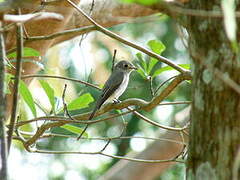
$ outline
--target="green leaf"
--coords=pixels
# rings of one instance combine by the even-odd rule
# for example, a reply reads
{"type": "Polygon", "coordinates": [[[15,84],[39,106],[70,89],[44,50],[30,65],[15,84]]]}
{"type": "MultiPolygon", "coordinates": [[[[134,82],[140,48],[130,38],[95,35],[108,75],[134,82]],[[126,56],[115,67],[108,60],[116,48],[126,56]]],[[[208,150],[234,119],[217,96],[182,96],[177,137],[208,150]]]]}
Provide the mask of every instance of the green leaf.
{"type": "Polygon", "coordinates": [[[37,116],[36,110],[34,102],[32,95],[27,86],[22,80],[20,80],[19,87],[20,94],[21,96],[24,100],[30,109],[31,111],[34,116],[34,117],[38,117],[37,116]]]}
{"type": "Polygon", "coordinates": [[[147,74],[146,73],[140,65],[136,65],[138,66],[137,72],[145,79],[147,76],[147,74]]]}
{"type": "Polygon", "coordinates": [[[158,60],[154,58],[150,58],[148,67],[147,72],[147,74],[151,74],[149,73],[151,72],[153,68],[156,64],[158,61],[158,60]]]}
{"type": "Polygon", "coordinates": [[[140,65],[143,69],[144,70],[148,69],[147,68],[147,64],[145,60],[143,58],[141,53],[137,53],[136,55],[140,63],[139,62],[140,65]]]}
{"type": "Polygon", "coordinates": [[[48,97],[50,103],[52,107],[52,110],[55,111],[55,95],[54,90],[49,84],[49,83],[43,80],[39,80],[39,81],[41,85],[48,97]]]}
{"type": "Polygon", "coordinates": [[[156,40],[149,40],[151,41],[147,41],[149,42],[147,43],[149,47],[150,47],[152,51],[158,54],[161,54],[166,48],[164,44],[160,41],[156,40]]]}
{"type": "MultiPolygon", "coordinates": [[[[64,125],[60,127],[63,128],[72,133],[77,134],[81,134],[83,131],[83,129],[79,127],[73,125],[67,124],[64,125]]],[[[88,137],[88,134],[85,132],[84,131],[83,136],[88,137]]]]}
{"type": "MultiPolygon", "coordinates": [[[[171,70],[175,70],[175,69],[169,66],[164,66],[166,67],[163,67],[157,70],[153,73],[152,77],[156,77],[157,76],[163,72],[171,70]]],[[[190,64],[180,64],[178,65],[186,69],[190,69],[190,64]]]]}
{"type": "MultiPolygon", "coordinates": [[[[156,40],[149,40],[151,41],[147,41],[149,42],[147,43],[151,50],[156,53],[159,54],[161,54],[166,48],[164,44],[160,41],[156,40]]],[[[147,70],[147,72],[149,75],[151,71],[158,61],[157,59],[151,57],[149,63],[147,70]]]]}
{"type": "Polygon", "coordinates": [[[94,101],[94,100],[90,93],[86,93],[82,95],[71,102],[67,105],[67,109],[70,110],[82,109],[83,108],[89,107],[89,104],[94,101]]]}
{"type": "MultiPolygon", "coordinates": [[[[32,48],[25,47],[23,50],[23,57],[39,57],[40,55],[40,53],[36,50],[32,48]]],[[[10,53],[9,55],[6,56],[9,58],[16,58],[17,55],[16,52],[12,52],[14,53],[10,53]]]]}

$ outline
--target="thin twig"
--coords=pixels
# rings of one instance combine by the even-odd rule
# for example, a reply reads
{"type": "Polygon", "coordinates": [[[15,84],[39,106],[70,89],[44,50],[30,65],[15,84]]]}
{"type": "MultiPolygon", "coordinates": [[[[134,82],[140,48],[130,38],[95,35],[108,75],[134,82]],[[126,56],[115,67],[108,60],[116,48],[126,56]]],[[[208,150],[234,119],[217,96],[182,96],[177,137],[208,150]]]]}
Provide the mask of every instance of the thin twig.
{"type": "Polygon", "coordinates": [[[96,27],[92,25],[90,26],[89,26],[78,28],[67,30],[60,32],[54,33],[49,35],[41,36],[34,36],[26,38],[25,38],[27,42],[33,41],[44,40],[50,40],[63,35],[70,35],[74,33],[79,33],[81,32],[82,34],[88,32],[95,30],[96,30],[96,27]]]}
{"type": "Polygon", "coordinates": [[[105,152],[105,150],[110,143],[111,141],[111,139],[109,139],[102,149],[100,150],[101,154],[104,150],[105,152]]]}
{"type": "MultiPolygon", "coordinates": [[[[187,74],[180,74],[158,95],[150,102],[149,103],[139,99],[129,99],[117,104],[109,104],[103,107],[98,111],[96,115],[98,116],[113,109],[121,109],[126,108],[132,105],[136,105],[141,107],[135,109],[131,109],[128,111],[120,114],[121,115],[123,115],[132,112],[137,113],[137,115],[147,122],[155,126],[169,130],[176,131],[182,131],[187,128],[187,126],[182,128],[175,128],[161,125],[145,117],[139,113],[137,112],[133,112],[139,109],[150,110],[155,107],[159,105],[159,103],[171,93],[182,81],[187,80],[192,78],[187,74]]],[[[30,122],[30,121],[33,122],[39,120],[47,120],[56,121],[58,122],[53,122],[42,125],[37,131],[35,135],[30,138],[25,144],[25,148],[28,149],[30,145],[34,144],[45,132],[46,130],[54,127],[58,127],[70,122],[91,124],[103,121],[109,120],[115,117],[119,116],[119,114],[112,116],[108,117],[108,118],[92,121],[87,121],[89,116],[89,113],[85,113],[77,116],[74,116],[74,119],[78,120],[79,119],[83,121],[76,121],[64,118],[65,117],[44,117],[38,118],[28,121],[19,122],[16,126],[20,126],[30,122]]]]}
{"type": "Polygon", "coordinates": [[[10,122],[9,126],[8,137],[8,151],[10,150],[12,138],[13,133],[15,125],[17,115],[18,101],[18,95],[20,79],[21,79],[22,63],[23,47],[23,33],[22,26],[21,24],[17,24],[17,58],[16,71],[14,83],[13,90],[13,94],[12,109],[10,122]]]}
{"type": "MultiPolygon", "coordinates": [[[[81,80],[79,80],[72,78],[65,77],[61,76],[41,75],[35,74],[37,75],[24,75],[20,77],[23,79],[32,78],[36,77],[41,78],[47,78],[62,79],[71,81],[83,84],[87,86],[89,86],[99,90],[102,90],[97,86],[92,84],[81,80]]],[[[178,102],[173,102],[161,103],[158,105],[167,105],[182,104],[189,104],[192,102],[190,101],[180,101],[178,102]]],[[[138,102],[141,104],[143,103],[138,102]]]]}
{"type": "Polygon", "coordinates": [[[165,84],[169,81],[178,76],[173,76],[171,77],[165,81],[163,82],[156,88],[155,93],[156,94],[163,85],[164,87],[164,83],[165,84]]]}
{"type": "MultiPolygon", "coordinates": [[[[45,131],[54,127],[58,127],[71,122],[72,123],[87,123],[87,125],[81,134],[81,137],[88,127],[88,124],[91,124],[112,119],[115,117],[119,116],[120,115],[116,115],[103,119],[92,121],[76,121],[63,119],[63,117],[60,117],[64,120],[56,119],[52,118],[54,117],[49,117],[48,121],[49,120],[53,120],[57,122],[53,122],[45,124],[38,128],[37,132],[29,139],[25,142],[25,148],[28,149],[29,149],[31,145],[35,143],[45,132],[45,131]]],[[[121,115],[133,112],[143,119],[145,121],[153,125],[167,130],[178,131],[182,131],[188,127],[186,126],[185,126],[182,128],[175,128],[161,125],[155,122],[150,120],[139,113],[135,111],[137,110],[135,109],[133,109],[126,112],[119,114],[121,115]]],[[[26,124],[26,122],[20,122],[18,123],[25,124],[26,124]]],[[[38,119],[41,120],[46,120],[47,118],[42,117],[45,119],[38,119]]]]}
{"type": "MultiPolygon", "coordinates": [[[[144,109],[148,110],[150,105],[151,109],[160,104],[159,102],[161,102],[165,97],[169,95],[172,90],[179,84],[183,81],[189,79],[189,76],[183,75],[179,75],[176,79],[169,84],[167,88],[162,91],[158,96],[154,97],[152,101],[148,102],[144,101],[140,99],[132,98],[134,99],[129,99],[117,104],[108,104],[100,109],[96,114],[98,116],[113,109],[121,109],[126,108],[134,105],[139,106],[141,107],[137,109],[144,109]]],[[[92,121],[84,121],[88,119],[89,115],[89,113],[79,115],[75,116],[74,117],[75,120],[84,120],[82,121],[74,121],[66,120],[66,118],[62,117],[55,117],[49,116],[51,117],[42,117],[36,118],[32,120],[24,121],[18,123],[17,126],[21,126],[28,123],[41,120],[61,121],[63,121],[66,123],[74,122],[77,123],[85,123],[87,124],[94,123],[109,119],[109,118],[108,118],[92,121]]],[[[113,118],[119,116],[120,115],[115,115],[110,117],[111,118],[113,118]]],[[[129,112],[124,112],[126,113],[119,114],[121,115],[129,113],[129,112]]],[[[163,103],[163,105],[168,104],[170,103],[163,103]]],[[[131,112],[135,110],[133,110],[129,111],[131,112]]]]}
{"type": "Polygon", "coordinates": [[[172,105],[185,104],[191,104],[191,101],[178,101],[174,102],[167,102],[158,104],[161,106],[162,105],[172,105]]]}
{"type": "Polygon", "coordinates": [[[151,110],[170,94],[180,83],[186,80],[191,80],[191,75],[187,73],[183,74],[181,74],[176,77],[162,92],[158,95],[144,108],[142,109],[149,111],[151,110]]]}
{"type": "Polygon", "coordinates": [[[91,6],[89,14],[92,15],[95,4],[95,0],[92,0],[91,6]]]}
{"type": "Polygon", "coordinates": [[[32,74],[34,75],[25,75],[21,76],[21,79],[34,78],[34,77],[43,78],[51,78],[60,79],[67,80],[80,83],[86,85],[100,90],[101,89],[97,86],[87,82],[80,80],[72,78],[64,77],[62,76],[48,75],[32,74]]]}
{"type": "Polygon", "coordinates": [[[124,116],[121,116],[123,122],[123,126],[122,131],[119,137],[122,137],[123,136],[125,131],[127,127],[127,123],[125,119],[124,120],[124,116]]]}
{"type": "Polygon", "coordinates": [[[63,124],[62,123],[66,124],[69,123],[84,124],[88,125],[89,124],[93,124],[105,121],[110,120],[117,117],[124,115],[125,115],[132,112],[140,109],[141,108],[137,108],[123,113],[113,115],[106,118],[95,120],[88,120],[89,114],[89,113],[81,115],[75,116],[74,115],[75,119],[73,120],[69,118],[61,116],[46,116],[35,118],[30,120],[22,121],[16,124],[16,127],[19,127],[33,122],[42,121],[46,121],[57,122],[61,123],[60,125],[56,125],[52,127],[59,126],[63,124]],[[77,120],[77,119],[81,119],[82,120],[77,120]]]}
{"type": "MultiPolygon", "coordinates": [[[[88,33],[87,31],[84,35],[83,33],[79,42],[79,47],[80,47],[84,39],[85,41],[86,37],[87,39],[88,33]]],[[[94,0],[92,0],[91,7],[89,11],[89,16],[91,16],[93,12],[94,4],[95,4],[94,0]]]]}
{"type": "Polygon", "coordinates": [[[89,124],[87,124],[83,130],[77,138],[77,140],[81,139],[81,138],[88,128],[89,126],[89,124]]]}
{"type": "MultiPolygon", "coordinates": [[[[49,35],[41,36],[25,37],[24,45],[25,45],[29,42],[33,41],[46,40],[50,40],[56,38],[60,36],[67,35],[72,35],[74,33],[78,33],[83,34],[87,32],[89,32],[97,29],[96,28],[95,26],[87,26],[85,27],[77,28],[63,31],[61,32],[54,33],[49,35]]],[[[15,47],[13,48],[12,48],[8,50],[7,49],[7,54],[9,54],[15,51],[16,51],[16,47],[15,47]]]]}
{"type": "Polygon", "coordinates": [[[62,96],[63,107],[64,115],[66,114],[71,120],[74,120],[70,114],[67,108],[67,104],[65,102],[65,95],[67,87],[67,84],[65,84],[62,96]]]}
{"type": "MultiPolygon", "coordinates": [[[[6,107],[5,84],[5,66],[4,62],[5,56],[5,48],[3,34],[4,33],[0,32],[0,164],[1,162],[0,175],[1,179],[6,180],[8,179],[7,172],[7,149],[6,132],[5,128],[6,114],[6,107]]],[[[2,24],[0,20],[0,29],[2,25],[2,24]]]]}
{"type": "Polygon", "coordinates": [[[116,34],[108,30],[99,24],[97,23],[90,17],[84,12],[83,12],[81,8],[79,7],[74,3],[70,0],[65,0],[71,5],[86,18],[93,24],[96,26],[97,30],[105,34],[110,37],[119,41],[127,45],[139,50],[140,51],[150,56],[155,58],[161,62],[162,62],[172,67],[178,71],[182,73],[185,73],[189,71],[185,69],[174,63],[173,61],[166,58],[162,56],[136,44],[127,40],[116,34]]]}
{"type": "MultiPolygon", "coordinates": [[[[156,141],[165,141],[180,144],[184,144],[183,142],[170,139],[162,138],[149,137],[141,136],[118,136],[114,137],[83,137],[80,139],[92,140],[105,141],[111,139],[112,141],[122,139],[142,139],[156,141]]],[[[76,138],[70,135],[57,134],[51,133],[46,133],[39,138],[46,138],[57,137],[72,138],[76,138]]],[[[19,130],[19,133],[24,136],[33,136],[34,134],[34,133],[22,131],[19,130]]]]}
{"type": "Polygon", "coordinates": [[[150,87],[150,90],[152,98],[155,96],[154,90],[153,87],[153,79],[150,75],[149,77],[150,85],[149,83],[150,87]]]}
{"type": "MultiPolygon", "coordinates": [[[[30,120],[22,121],[16,124],[16,127],[19,127],[24,125],[27,124],[38,121],[44,121],[46,120],[54,122],[59,122],[71,123],[90,124],[92,124],[100,122],[105,121],[121,116],[132,112],[141,109],[141,107],[133,109],[132,109],[123,113],[114,115],[108,117],[103,119],[93,120],[88,121],[89,113],[74,116],[74,120],[72,120],[68,118],[60,116],[46,116],[35,118],[30,120]]],[[[106,105],[100,112],[96,114],[99,115],[100,115],[113,109],[121,109],[129,107],[127,106],[136,105],[138,101],[137,99],[130,100],[132,99],[127,99],[129,100],[124,101],[118,104],[119,105],[112,104],[106,105]],[[130,103],[132,102],[137,102],[133,104],[132,104],[130,103]],[[124,104],[127,101],[128,103],[124,104]],[[125,105],[123,107],[122,104],[123,104],[125,105]]],[[[183,104],[187,104],[192,103],[189,101],[185,102],[186,101],[181,102],[175,102],[163,103],[159,105],[166,105],[183,104]]],[[[157,122],[156,124],[158,126],[159,126],[157,122]]]]}
{"type": "Polygon", "coordinates": [[[173,158],[172,159],[160,160],[150,160],[142,159],[134,158],[123,156],[109,155],[110,154],[100,153],[99,154],[109,157],[117,159],[127,160],[130,161],[137,162],[152,163],[160,163],[173,162],[177,162],[184,163],[184,161],[173,158]]]}
{"type": "Polygon", "coordinates": [[[176,128],[168,126],[162,125],[156,122],[151,120],[138,112],[135,110],[133,111],[134,110],[130,107],[126,108],[129,110],[132,110],[134,114],[136,115],[145,121],[157,127],[168,130],[173,131],[182,131],[186,129],[187,128],[189,127],[187,126],[182,127],[184,128],[176,128]]]}
{"type": "Polygon", "coordinates": [[[115,60],[117,51],[118,50],[114,49],[114,53],[112,61],[112,72],[113,72],[115,64],[115,60]]]}
{"type": "Polygon", "coordinates": [[[117,159],[121,159],[136,162],[153,163],[158,163],[175,162],[179,162],[184,163],[184,161],[176,159],[157,160],[149,160],[134,158],[123,156],[119,156],[111,155],[104,153],[100,151],[96,152],[87,152],[71,151],[46,151],[35,149],[30,149],[29,153],[30,152],[35,153],[52,154],[83,154],[96,155],[100,155],[109,157],[117,159]]]}

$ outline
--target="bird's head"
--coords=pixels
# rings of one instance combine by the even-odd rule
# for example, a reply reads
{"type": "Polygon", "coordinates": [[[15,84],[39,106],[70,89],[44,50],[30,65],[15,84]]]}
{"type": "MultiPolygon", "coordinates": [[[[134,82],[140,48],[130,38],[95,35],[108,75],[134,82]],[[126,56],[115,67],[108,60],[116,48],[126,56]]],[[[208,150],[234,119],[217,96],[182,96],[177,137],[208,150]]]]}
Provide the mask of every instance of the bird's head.
{"type": "Polygon", "coordinates": [[[137,70],[137,68],[131,63],[127,61],[124,60],[119,62],[115,65],[114,70],[119,70],[127,72],[131,72],[133,70],[137,70]]]}

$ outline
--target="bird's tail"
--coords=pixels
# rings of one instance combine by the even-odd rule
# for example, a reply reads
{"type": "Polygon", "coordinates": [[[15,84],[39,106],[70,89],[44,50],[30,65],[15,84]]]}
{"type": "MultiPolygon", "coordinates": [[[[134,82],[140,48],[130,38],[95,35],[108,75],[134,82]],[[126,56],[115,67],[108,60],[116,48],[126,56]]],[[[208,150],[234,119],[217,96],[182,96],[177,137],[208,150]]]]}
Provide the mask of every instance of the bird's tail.
{"type": "Polygon", "coordinates": [[[97,110],[100,109],[103,104],[105,100],[104,100],[101,98],[99,98],[93,111],[90,115],[88,120],[91,120],[94,116],[97,110]]]}

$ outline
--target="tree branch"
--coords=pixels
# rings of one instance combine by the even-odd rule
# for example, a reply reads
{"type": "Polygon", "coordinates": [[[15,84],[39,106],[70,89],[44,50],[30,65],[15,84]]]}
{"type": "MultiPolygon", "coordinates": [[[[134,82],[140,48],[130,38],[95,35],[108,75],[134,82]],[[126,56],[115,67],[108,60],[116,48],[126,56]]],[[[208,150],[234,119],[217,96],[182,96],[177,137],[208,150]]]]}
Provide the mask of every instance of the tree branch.
{"type": "Polygon", "coordinates": [[[123,43],[129,46],[139,50],[140,51],[150,56],[155,58],[161,62],[162,62],[172,67],[178,71],[182,73],[185,73],[189,71],[179,66],[173,62],[173,61],[166,58],[162,56],[136,44],[127,40],[116,34],[108,30],[96,22],[84,12],[74,3],[70,0],[65,0],[70,4],[79,12],[86,18],[94,25],[96,26],[97,30],[101,32],[114,39],[118,40],[118,41],[123,43]]]}
{"type": "Polygon", "coordinates": [[[23,39],[22,32],[23,34],[22,26],[21,24],[17,24],[17,33],[16,31],[17,39],[17,58],[16,71],[14,84],[13,91],[12,109],[11,116],[8,133],[8,151],[10,150],[12,138],[13,132],[15,128],[15,123],[17,115],[18,101],[18,95],[20,79],[21,79],[22,63],[23,47],[23,39]]]}
{"type": "Polygon", "coordinates": [[[65,77],[61,76],[49,75],[35,74],[31,74],[33,75],[24,75],[20,77],[23,79],[32,78],[36,77],[41,78],[49,78],[60,79],[67,80],[80,83],[97,89],[99,90],[101,89],[97,86],[87,82],[80,80],[72,78],[65,77]]]}
{"type": "MultiPolygon", "coordinates": [[[[116,179],[121,180],[129,179],[134,180],[141,180],[152,179],[171,166],[177,162],[175,162],[171,161],[159,164],[151,164],[151,165],[144,163],[136,163],[129,161],[122,161],[122,160],[118,162],[107,171],[104,175],[99,178],[101,180],[112,180],[116,179]],[[136,172],[145,172],[139,176],[140,175],[136,172]]],[[[134,156],[131,152],[127,156],[138,159],[167,159],[170,157],[176,157],[177,153],[178,155],[182,150],[183,145],[169,142],[161,141],[156,141],[152,143],[147,147],[147,148],[138,154],[134,156]]],[[[178,133],[170,132],[168,132],[161,136],[161,137],[174,140],[180,140],[181,138],[178,133]]],[[[184,162],[183,159],[182,162],[184,162]]]]}
{"type": "MultiPolygon", "coordinates": [[[[5,57],[5,51],[4,40],[2,32],[0,32],[0,151],[1,155],[0,159],[1,165],[0,172],[0,176],[2,180],[6,180],[8,179],[7,174],[7,151],[6,132],[5,126],[6,116],[6,106],[5,87],[4,82],[5,84],[5,65],[4,61],[5,57]]],[[[2,22],[0,20],[0,27],[2,26],[2,22]]]]}
{"type": "Polygon", "coordinates": [[[190,73],[184,73],[186,74],[181,74],[176,77],[167,87],[167,88],[162,91],[162,93],[154,98],[144,109],[144,110],[149,111],[153,109],[157,105],[173,91],[179,84],[185,80],[191,80],[191,76],[190,73]]]}
{"type": "MultiPolygon", "coordinates": [[[[114,0],[109,0],[105,1],[101,0],[94,0],[94,5],[92,9],[92,1],[86,1],[86,0],[80,2],[79,7],[85,12],[92,12],[91,17],[97,21],[97,22],[105,27],[110,27],[123,23],[130,22],[136,22],[137,17],[142,17],[137,20],[140,24],[141,23],[144,16],[148,16],[158,12],[157,10],[154,10],[149,7],[144,6],[133,3],[122,3],[118,1],[114,0]]],[[[82,15],[75,11],[73,15],[65,27],[65,30],[73,29],[86,26],[92,25],[88,20],[82,17],[82,15]]],[[[55,40],[54,44],[57,44],[83,34],[82,32],[78,32],[63,36],[62,36],[56,39],[55,40]]],[[[149,21],[149,18],[147,18],[147,21],[149,21]]]]}
{"type": "Polygon", "coordinates": [[[49,35],[42,36],[38,36],[26,37],[25,40],[26,38],[26,43],[28,42],[40,40],[48,40],[56,38],[60,36],[64,36],[73,34],[74,33],[79,33],[83,34],[97,29],[96,28],[95,26],[84,26],[86,27],[82,27],[73,29],[66,30],[61,32],[57,32],[49,35]]]}
{"type": "MultiPolygon", "coordinates": [[[[90,113],[86,113],[79,115],[74,116],[72,117],[74,120],[64,117],[52,117],[54,116],[46,117],[42,117],[36,118],[32,120],[19,122],[16,126],[17,128],[25,124],[41,120],[47,120],[54,121],[56,122],[52,122],[45,124],[44,124],[40,127],[38,129],[34,136],[31,137],[25,144],[25,148],[29,150],[29,146],[35,143],[44,133],[47,130],[54,127],[58,127],[68,123],[79,123],[90,124],[97,123],[103,121],[112,119],[121,115],[127,114],[128,113],[133,112],[139,116],[144,120],[149,123],[158,127],[174,131],[182,131],[187,128],[186,127],[180,128],[175,128],[164,126],[153,121],[145,117],[136,111],[137,109],[130,109],[130,110],[119,115],[119,114],[108,117],[104,119],[95,120],[87,121],[89,117],[90,113]]],[[[127,108],[134,105],[139,107],[138,109],[144,109],[148,110],[153,108],[159,105],[160,101],[167,97],[170,93],[172,91],[176,88],[178,84],[185,80],[189,80],[190,78],[188,74],[181,74],[176,77],[176,80],[173,80],[166,89],[163,90],[158,96],[154,97],[152,101],[148,102],[145,101],[140,99],[132,98],[134,99],[129,99],[117,104],[108,104],[102,107],[96,114],[96,116],[98,116],[114,109],[120,109],[127,108]],[[147,107],[150,106],[150,108],[147,107]],[[156,103],[159,102],[158,104],[156,103]]]]}
{"type": "MultiPolygon", "coordinates": [[[[136,180],[155,179],[161,174],[166,171],[166,169],[170,167],[176,163],[174,162],[169,163],[153,164],[149,165],[145,163],[135,163],[133,162],[120,160],[114,165],[103,175],[97,179],[102,180],[115,180],[113,179],[123,180],[127,179],[136,180]],[[144,172],[141,176],[139,176],[138,172],[144,172]]],[[[150,144],[146,149],[136,154],[131,155],[131,152],[127,155],[135,158],[148,159],[166,159],[170,157],[176,157],[185,145],[183,142],[181,137],[179,133],[171,131],[167,131],[166,133],[159,136],[160,138],[169,139],[176,141],[181,141],[181,144],[172,143],[167,141],[155,141],[150,144]]],[[[187,121],[189,121],[189,116],[190,108],[186,108],[175,115],[174,122],[177,119],[181,121],[181,124],[186,124],[187,121]],[[178,118],[180,115],[180,119],[178,118]]],[[[186,141],[188,141],[188,137],[186,137],[186,141]]]]}

